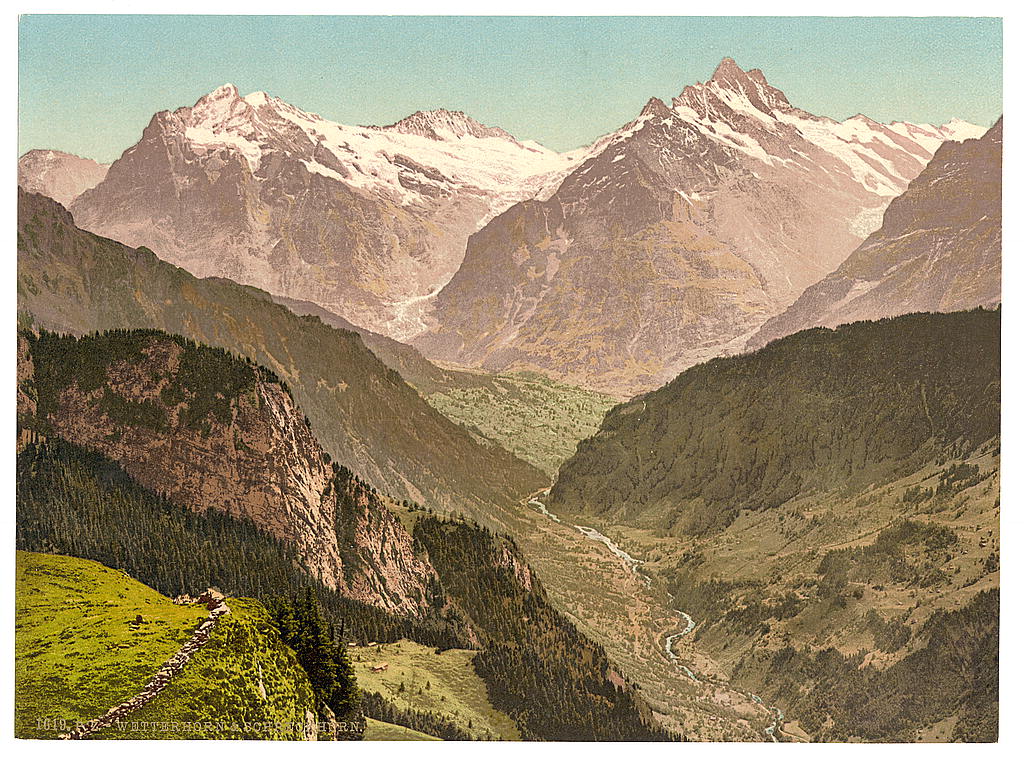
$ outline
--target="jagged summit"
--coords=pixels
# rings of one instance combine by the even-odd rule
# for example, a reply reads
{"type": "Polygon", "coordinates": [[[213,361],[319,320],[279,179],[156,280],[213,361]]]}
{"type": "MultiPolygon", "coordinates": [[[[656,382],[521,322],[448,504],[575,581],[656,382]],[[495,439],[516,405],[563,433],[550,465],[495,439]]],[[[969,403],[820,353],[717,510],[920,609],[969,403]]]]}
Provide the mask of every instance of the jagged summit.
{"type": "Polygon", "coordinates": [[[253,110],[251,106],[241,98],[236,86],[230,83],[226,83],[198,99],[194,106],[189,111],[189,122],[194,125],[213,129],[235,124],[240,121],[250,121],[253,110]]]}
{"type": "Polygon", "coordinates": [[[751,91],[751,89],[768,88],[781,94],[781,92],[770,86],[762,70],[758,69],[743,70],[732,58],[726,57],[716,68],[711,77],[704,85],[715,84],[724,89],[742,93],[751,91]]]}
{"type": "Polygon", "coordinates": [[[747,77],[747,73],[743,69],[739,67],[734,59],[730,57],[724,57],[712,74],[711,81],[716,82],[723,85],[729,83],[736,83],[741,81],[747,77]]]}
{"type": "Polygon", "coordinates": [[[796,111],[782,91],[769,84],[763,72],[758,69],[744,70],[731,58],[725,57],[718,66],[708,81],[686,87],[680,95],[673,100],[673,108],[684,115],[706,119],[729,112],[744,111],[748,113],[756,112],[774,118],[774,112],[791,113],[796,111]]]}
{"type": "Polygon", "coordinates": [[[660,99],[656,97],[651,97],[647,102],[641,112],[640,116],[651,115],[656,116],[667,117],[671,116],[671,112],[667,105],[660,99]]]}
{"type": "Polygon", "coordinates": [[[212,91],[200,97],[196,102],[192,108],[196,110],[202,111],[214,109],[235,103],[242,100],[236,85],[229,83],[225,83],[212,91]]]}
{"type": "Polygon", "coordinates": [[[459,138],[470,136],[478,138],[496,137],[516,142],[516,138],[502,128],[486,126],[461,111],[453,111],[440,108],[432,110],[419,111],[399,121],[379,129],[400,133],[418,135],[436,140],[446,140],[453,136],[459,138]]]}

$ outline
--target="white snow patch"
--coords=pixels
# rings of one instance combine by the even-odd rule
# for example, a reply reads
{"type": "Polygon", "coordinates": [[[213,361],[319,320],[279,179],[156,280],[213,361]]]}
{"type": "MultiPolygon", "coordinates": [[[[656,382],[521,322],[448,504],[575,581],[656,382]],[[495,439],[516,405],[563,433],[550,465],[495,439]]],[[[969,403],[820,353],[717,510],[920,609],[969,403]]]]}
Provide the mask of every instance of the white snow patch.
{"type": "Polygon", "coordinates": [[[259,144],[240,135],[227,132],[217,132],[205,127],[191,126],[186,128],[185,137],[192,143],[212,147],[224,146],[236,149],[246,159],[251,171],[255,172],[262,158],[262,151],[259,144]]]}
{"type": "Polygon", "coordinates": [[[301,110],[261,91],[239,98],[234,86],[225,86],[204,98],[192,109],[185,126],[185,137],[196,146],[227,146],[243,154],[253,172],[259,166],[264,146],[294,145],[294,126],[304,131],[312,146],[319,145],[333,154],[349,176],[313,161],[311,154],[302,159],[309,170],[354,187],[381,192],[405,205],[426,200],[422,195],[401,185],[399,175],[411,171],[396,165],[394,157],[401,154],[445,177],[445,181],[419,176],[418,181],[495,197],[491,202],[492,210],[499,211],[558,183],[585,158],[592,147],[565,153],[554,152],[533,141],[519,142],[510,138],[491,136],[480,138],[470,135],[442,140],[377,128],[345,126],[301,110]]]}

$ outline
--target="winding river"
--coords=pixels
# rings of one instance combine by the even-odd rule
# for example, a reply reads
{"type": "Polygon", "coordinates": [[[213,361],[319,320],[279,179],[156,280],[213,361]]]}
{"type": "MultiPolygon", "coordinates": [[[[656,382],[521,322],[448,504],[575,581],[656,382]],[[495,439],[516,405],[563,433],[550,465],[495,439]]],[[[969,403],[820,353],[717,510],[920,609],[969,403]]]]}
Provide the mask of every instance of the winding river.
{"type": "MultiPolygon", "coordinates": [[[[652,588],[652,579],[641,570],[644,561],[634,558],[609,538],[595,529],[587,526],[573,525],[575,529],[587,538],[601,543],[623,562],[630,571],[641,580],[646,588],[652,588]]],[[[663,650],[670,662],[681,669],[689,679],[699,682],[704,681],[698,678],[689,667],[684,664],[674,652],[673,647],[677,640],[691,633],[696,627],[696,623],[692,616],[680,610],[673,610],[685,625],[682,630],[665,637],[663,650]]],[[[772,716],[772,723],[764,729],[764,733],[771,742],[778,742],[776,735],[784,718],[783,711],[777,707],[768,705],[758,696],[752,693],[744,693],[752,701],[766,710],[772,716]]],[[[548,510],[545,504],[539,497],[546,497],[548,492],[544,491],[528,500],[527,504],[556,523],[565,524],[558,516],[548,510]]]]}

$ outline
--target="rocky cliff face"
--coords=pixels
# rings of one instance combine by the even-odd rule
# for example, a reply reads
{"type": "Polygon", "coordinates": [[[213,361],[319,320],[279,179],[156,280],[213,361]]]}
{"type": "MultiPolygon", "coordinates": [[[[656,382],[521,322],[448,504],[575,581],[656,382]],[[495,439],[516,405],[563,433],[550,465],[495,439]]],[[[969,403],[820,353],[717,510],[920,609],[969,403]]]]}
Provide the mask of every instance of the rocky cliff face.
{"type": "Polygon", "coordinates": [[[887,209],[881,227],[869,236],[836,270],[806,289],[796,302],[782,314],[768,321],[749,342],[749,349],[760,347],[772,340],[812,326],[834,327],[846,323],[920,311],[947,312],[980,306],[991,307],[1001,302],[1002,118],[979,139],[943,143],[925,169],[887,209]]]}
{"type": "Polygon", "coordinates": [[[32,371],[36,392],[36,427],[118,461],[138,483],[198,512],[220,512],[247,519],[294,547],[300,560],[314,576],[349,598],[407,615],[422,615],[430,605],[436,575],[430,565],[414,554],[410,535],[367,486],[336,464],[320,446],[288,390],[267,371],[218,351],[158,332],[141,331],[97,335],[76,340],[47,333],[22,337],[19,366],[32,371]]]}
{"type": "Polygon", "coordinates": [[[138,142],[115,162],[102,185],[78,199],[72,211],[79,226],[134,246],[146,245],[163,258],[201,276],[226,277],[288,297],[315,301],[361,326],[399,337],[419,328],[416,320],[423,298],[447,282],[462,260],[467,237],[493,216],[565,173],[574,158],[517,140],[501,129],[485,127],[460,112],[420,112],[389,127],[351,127],[334,123],[260,92],[242,98],[233,85],[225,85],[188,107],[156,114],[138,142]]]}
{"type": "Polygon", "coordinates": [[[39,193],[54,199],[67,207],[85,191],[94,187],[103,180],[110,165],[97,163],[93,160],[58,151],[48,150],[31,150],[20,157],[18,161],[18,184],[30,192],[39,193]]]}
{"type": "Polygon", "coordinates": [[[546,202],[536,198],[513,206],[471,237],[463,265],[437,298],[430,331],[413,340],[428,356],[497,370],[540,369],[572,382],[620,393],[631,393],[662,384],[683,368],[742,345],[765,319],[787,307],[804,288],[831,271],[876,225],[888,201],[906,188],[945,137],[977,136],[977,128],[958,123],[939,128],[901,123],[882,125],[860,115],[840,123],[799,110],[757,70],[744,71],[726,58],[709,81],[686,88],[669,106],[653,98],[636,119],[595,147],[546,202]]]}

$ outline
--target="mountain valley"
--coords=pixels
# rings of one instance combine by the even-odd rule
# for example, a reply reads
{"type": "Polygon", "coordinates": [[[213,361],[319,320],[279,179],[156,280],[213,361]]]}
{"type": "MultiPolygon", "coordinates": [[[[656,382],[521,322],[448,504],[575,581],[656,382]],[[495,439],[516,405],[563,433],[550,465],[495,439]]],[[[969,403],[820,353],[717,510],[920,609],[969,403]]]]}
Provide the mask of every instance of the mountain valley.
{"type": "MultiPolygon", "coordinates": [[[[981,126],[956,117],[941,124],[819,116],[794,105],[763,71],[728,59],[669,101],[651,97],[632,121],[571,151],[555,151],[449,108],[428,108],[384,126],[339,124],[260,90],[245,96],[231,83],[154,116],[112,164],[38,147],[18,159],[15,735],[28,738],[532,741],[987,742],[999,740],[1002,411],[1002,116],[981,126]]],[[[793,73],[768,60],[796,101],[793,73]]]]}

